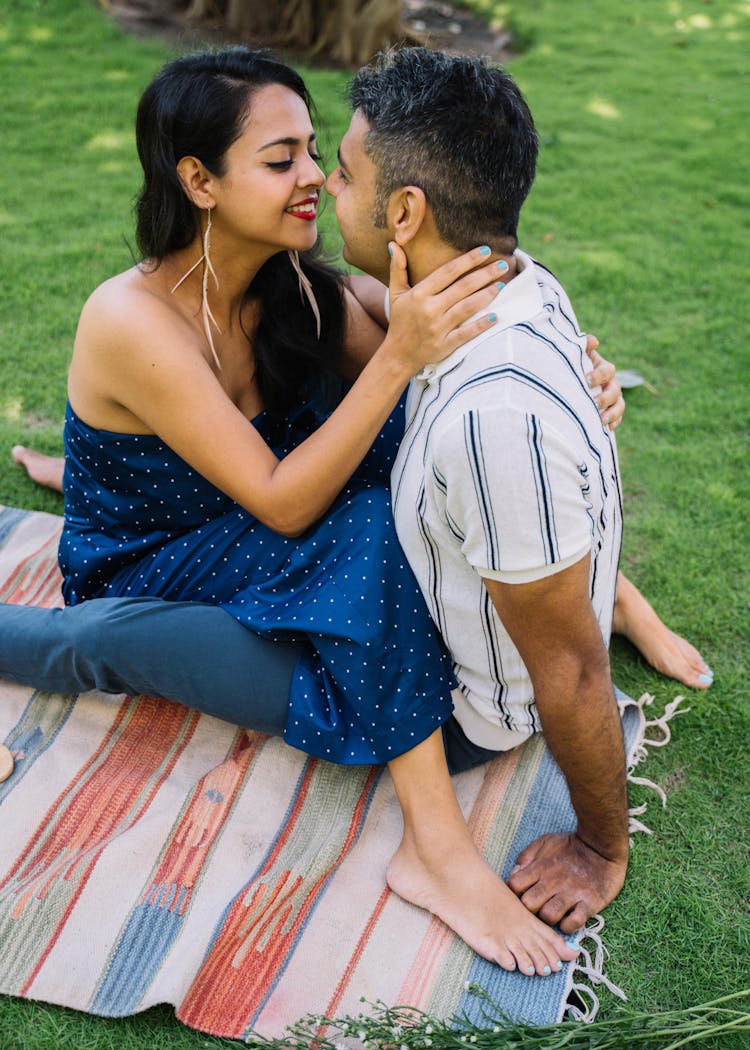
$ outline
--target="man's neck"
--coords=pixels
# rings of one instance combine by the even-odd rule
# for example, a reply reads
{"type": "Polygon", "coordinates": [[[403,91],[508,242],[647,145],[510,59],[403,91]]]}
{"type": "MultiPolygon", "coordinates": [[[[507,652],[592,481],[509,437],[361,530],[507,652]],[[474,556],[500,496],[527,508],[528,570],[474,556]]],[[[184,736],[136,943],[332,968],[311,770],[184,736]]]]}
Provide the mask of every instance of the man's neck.
{"type": "MultiPolygon", "coordinates": [[[[433,241],[427,242],[410,244],[405,250],[407,255],[409,280],[412,287],[428,276],[440,266],[462,254],[453,247],[441,241],[433,241]]],[[[517,261],[514,255],[504,255],[497,253],[492,253],[482,264],[492,261],[497,262],[504,261],[509,269],[502,271],[498,267],[497,280],[507,284],[519,272],[517,261]]]]}

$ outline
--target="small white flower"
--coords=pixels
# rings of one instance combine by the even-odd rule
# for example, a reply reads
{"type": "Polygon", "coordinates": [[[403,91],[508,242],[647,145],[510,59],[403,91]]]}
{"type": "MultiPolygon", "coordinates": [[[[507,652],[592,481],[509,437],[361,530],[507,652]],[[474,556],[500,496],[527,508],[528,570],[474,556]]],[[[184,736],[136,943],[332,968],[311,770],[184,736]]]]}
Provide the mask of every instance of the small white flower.
{"type": "Polygon", "coordinates": [[[431,1025],[427,1025],[425,1029],[425,1033],[430,1036],[433,1032],[433,1028],[431,1025]]]}

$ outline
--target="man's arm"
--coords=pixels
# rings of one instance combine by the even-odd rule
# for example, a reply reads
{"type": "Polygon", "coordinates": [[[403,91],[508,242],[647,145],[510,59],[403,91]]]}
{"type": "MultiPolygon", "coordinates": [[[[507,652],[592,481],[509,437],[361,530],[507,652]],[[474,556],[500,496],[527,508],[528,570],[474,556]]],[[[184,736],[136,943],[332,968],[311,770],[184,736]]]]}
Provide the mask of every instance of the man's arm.
{"type": "Polygon", "coordinates": [[[529,671],[546,742],[566,778],[578,825],[575,834],[543,836],[524,850],[508,883],[530,910],[567,933],[577,929],[615,897],[624,883],[628,853],[626,763],[621,723],[611,684],[608,655],[589,597],[589,557],[567,569],[529,584],[509,584],[490,579],[484,581],[497,611],[529,671]]]}

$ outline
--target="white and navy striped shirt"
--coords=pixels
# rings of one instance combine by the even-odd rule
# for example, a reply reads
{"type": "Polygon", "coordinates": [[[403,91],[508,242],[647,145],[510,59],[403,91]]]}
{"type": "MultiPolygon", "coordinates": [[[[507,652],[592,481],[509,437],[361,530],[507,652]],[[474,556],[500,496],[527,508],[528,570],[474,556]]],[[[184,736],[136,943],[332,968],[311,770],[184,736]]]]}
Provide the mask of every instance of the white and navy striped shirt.
{"type": "Polygon", "coordinates": [[[453,657],[458,689],[454,691],[455,714],[469,740],[488,748],[507,749],[540,729],[530,678],[488,595],[482,577],[513,583],[530,582],[563,570],[590,553],[590,595],[605,641],[609,642],[621,541],[622,510],[615,444],[609,431],[604,429],[584,375],[591,367],[570,301],[554,276],[518,250],[519,273],[488,308],[498,315],[497,324],[438,364],[426,368],[412,381],[407,400],[407,427],[391,477],[397,533],[435,621],[453,657]]]}

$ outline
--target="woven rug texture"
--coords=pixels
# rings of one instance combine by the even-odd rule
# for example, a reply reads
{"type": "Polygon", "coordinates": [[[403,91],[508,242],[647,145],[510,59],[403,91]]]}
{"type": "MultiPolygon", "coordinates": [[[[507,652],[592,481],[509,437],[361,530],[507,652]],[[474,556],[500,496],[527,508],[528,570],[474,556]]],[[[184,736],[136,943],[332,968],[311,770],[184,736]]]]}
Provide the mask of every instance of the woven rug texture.
{"type": "MultiPolygon", "coordinates": [[[[378,767],[341,768],[306,756],[281,742],[148,696],[54,695],[0,681],[0,738],[15,755],[16,771],[0,788],[0,992],[107,1016],[127,1016],[161,1003],[171,1003],[183,1024],[221,1037],[281,1039],[287,1026],[310,1014],[342,1017],[363,1012],[363,1003],[409,1004],[440,1020],[463,1015],[480,1025],[488,1003],[471,992],[476,984],[512,1020],[544,1025],[562,1019],[571,987],[582,980],[573,963],[547,979],[510,974],[476,956],[441,923],[385,888],[385,864],[399,844],[402,819],[389,775],[378,767]]],[[[576,824],[564,780],[540,737],[453,782],[477,843],[494,869],[506,876],[522,848],[543,832],[570,830],[576,824]]],[[[0,601],[61,606],[56,554],[60,517],[0,507],[0,601]]],[[[629,703],[623,715],[632,764],[643,754],[643,706],[629,703]]],[[[586,983],[604,977],[590,966],[586,983]]]]}

